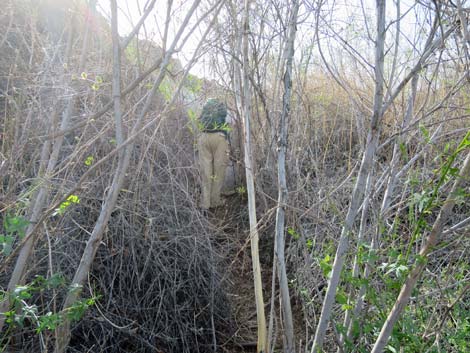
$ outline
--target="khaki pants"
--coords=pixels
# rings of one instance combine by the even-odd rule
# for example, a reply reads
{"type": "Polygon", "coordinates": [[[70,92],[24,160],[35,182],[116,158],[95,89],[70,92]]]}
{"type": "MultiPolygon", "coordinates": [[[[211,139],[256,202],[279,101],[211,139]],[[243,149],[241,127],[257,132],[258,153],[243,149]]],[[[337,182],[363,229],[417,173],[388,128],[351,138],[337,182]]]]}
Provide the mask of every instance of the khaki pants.
{"type": "Polygon", "coordinates": [[[202,181],[202,200],[201,207],[206,209],[219,206],[222,204],[220,194],[224,181],[226,168],[228,163],[229,154],[229,149],[228,142],[224,134],[218,132],[216,133],[201,133],[201,134],[198,140],[199,164],[202,181]]]}

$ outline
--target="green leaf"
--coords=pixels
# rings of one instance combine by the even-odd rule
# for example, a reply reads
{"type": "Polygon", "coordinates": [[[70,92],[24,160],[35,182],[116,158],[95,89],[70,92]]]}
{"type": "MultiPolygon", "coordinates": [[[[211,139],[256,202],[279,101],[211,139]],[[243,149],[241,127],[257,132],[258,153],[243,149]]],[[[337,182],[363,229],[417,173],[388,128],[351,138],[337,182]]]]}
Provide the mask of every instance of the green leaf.
{"type": "Polygon", "coordinates": [[[195,112],[194,110],[190,108],[189,110],[188,108],[188,114],[189,120],[194,121],[196,121],[197,117],[195,112]]]}
{"type": "Polygon", "coordinates": [[[63,274],[56,273],[48,279],[47,280],[46,284],[48,288],[52,288],[53,289],[58,288],[64,285],[65,283],[65,278],[61,275],[63,274]]]}
{"type": "Polygon", "coordinates": [[[47,280],[46,279],[44,276],[40,275],[36,275],[34,280],[31,285],[35,287],[38,287],[42,289],[47,280]]]}
{"type": "Polygon", "coordinates": [[[343,305],[348,303],[348,299],[346,294],[341,292],[338,292],[336,295],[336,302],[343,305]]]}
{"type": "Polygon", "coordinates": [[[85,159],[84,163],[86,166],[90,166],[92,165],[94,161],[94,157],[90,155],[91,156],[89,156],[85,159]]]}
{"type": "Polygon", "coordinates": [[[31,287],[27,286],[17,286],[13,292],[13,297],[21,300],[30,299],[32,295],[30,294],[31,287]]]}
{"type": "Polygon", "coordinates": [[[446,143],[445,147],[444,148],[444,154],[447,154],[449,152],[450,148],[450,143],[446,143]]]}
{"type": "Polygon", "coordinates": [[[4,227],[6,232],[10,234],[12,234],[17,233],[22,239],[25,235],[26,229],[29,224],[29,220],[28,222],[24,217],[7,215],[5,218],[4,223],[4,227]]]}
{"type": "Polygon", "coordinates": [[[329,278],[332,268],[331,259],[330,255],[327,254],[324,259],[321,260],[319,264],[321,269],[323,273],[326,278],[329,278]]]}
{"type": "Polygon", "coordinates": [[[313,240],[311,239],[307,239],[306,244],[306,246],[308,250],[312,250],[313,246],[313,240]]]}
{"type": "MultiPolygon", "coordinates": [[[[13,248],[12,245],[12,241],[8,242],[2,243],[3,249],[2,248],[2,252],[5,256],[9,256],[12,252],[13,248]]],[[[12,239],[14,238],[9,238],[12,239]]]]}
{"type": "Polygon", "coordinates": [[[402,142],[400,142],[399,147],[404,160],[407,161],[408,161],[409,157],[408,159],[408,153],[406,145],[402,142]]]}
{"type": "Polygon", "coordinates": [[[416,264],[421,265],[425,264],[426,262],[427,264],[427,257],[422,255],[419,255],[419,253],[416,257],[416,264]]]}
{"type": "Polygon", "coordinates": [[[240,186],[236,188],[236,190],[237,194],[241,195],[245,195],[247,192],[246,188],[244,186],[240,186]]]}
{"type": "Polygon", "coordinates": [[[451,167],[448,169],[448,173],[452,176],[456,176],[458,175],[460,170],[458,169],[460,168],[455,167],[451,167]]]}
{"type": "Polygon", "coordinates": [[[395,272],[397,276],[405,275],[407,274],[409,270],[408,266],[402,265],[400,265],[396,267],[395,272]]]}
{"type": "Polygon", "coordinates": [[[300,237],[300,235],[296,232],[294,228],[290,227],[289,227],[287,231],[288,234],[293,237],[294,240],[298,240],[300,237]]]}
{"type": "Polygon", "coordinates": [[[423,125],[425,124],[420,124],[419,126],[420,130],[423,135],[424,138],[427,144],[428,143],[430,142],[430,135],[429,130],[427,130],[425,126],[423,125]]]}
{"type": "Polygon", "coordinates": [[[343,325],[339,324],[337,324],[335,325],[338,332],[339,333],[343,334],[344,336],[347,332],[347,328],[343,325]]]}
{"type": "Polygon", "coordinates": [[[58,209],[56,209],[54,215],[60,215],[64,214],[68,207],[72,204],[76,204],[80,203],[80,200],[78,196],[73,194],[69,196],[68,196],[66,200],[60,204],[58,209]]]}
{"type": "Polygon", "coordinates": [[[203,80],[193,75],[189,74],[186,79],[186,85],[190,92],[197,94],[201,92],[203,84],[203,80]]]}
{"type": "Polygon", "coordinates": [[[40,316],[38,322],[38,326],[36,329],[36,333],[40,333],[46,330],[55,330],[62,322],[63,321],[61,315],[57,313],[48,312],[46,315],[40,316]]]}
{"type": "Polygon", "coordinates": [[[87,73],[86,72],[82,72],[81,74],[81,78],[84,80],[88,79],[87,78],[87,73]]]}
{"type": "Polygon", "coordinates": [[[161,83],[159,87],[158,88],[159,91],[162,95],[166,101],[170,101],[173,93],[172,92],[173,90],[171,86],[170,82],[166,77],[161,83]]]}
{"type": "Polygon", "coordinates": [[[86,310],[91,306],[95,304],[95,298],[90,298],[78,301],[71,306],[68,310],[67,313],[67,317],[72,321],[76,321],[80,320],[83,316],[86,310]]]}
{"type": "Polygon", "coordinates": [[[85,303],[87,304],[85,305],[91,306],[95,304],[96,300],[95,298],[88,298],[89,299],[86,299],[85,303]]]}
{"type": "Polygon", "coordinates": [[[75,203],[76,204],[80,202],[79,197],[76,195],[73,194],[71,195],[67,198],[67,202],[68,201],[72,203],[75,203]]]}
{"type": "Polygon", "coordinates": [[[14,322],[15,312],[14,310],[10,310],[12,311],[8,311],[4,313],[4,314],[6,318],[6,323],[10,325],[14,322]]]}

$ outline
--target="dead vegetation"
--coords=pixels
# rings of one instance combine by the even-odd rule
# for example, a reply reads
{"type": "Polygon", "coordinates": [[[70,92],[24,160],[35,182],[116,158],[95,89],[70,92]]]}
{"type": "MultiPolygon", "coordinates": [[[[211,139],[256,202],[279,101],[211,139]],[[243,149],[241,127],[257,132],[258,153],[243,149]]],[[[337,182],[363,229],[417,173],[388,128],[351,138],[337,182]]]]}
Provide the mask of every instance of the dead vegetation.
{"type": "MultiPolygon", "coordinates": [[[[248,215],[244,188],[238,189],[226,208],[208,216],[199,210],[199,178],[195,161],[194,142],[187,111],[204,99],[208,92],[199,91],[188,99],[182,94],[171,109],[163,109],[168,99],[160,90],[144,123],[159,118],[158,127],[145,130],[138,136],[124,184],[92,267],[82,296],[96,300],[74,324],[69,352],[213,352],[215,347],[228,352],[253,343],[256,319],[252,291],[250,256],[247,249],[248,215]]],[[[30,203],[44,178],[45,158],[60,131],[59,122],[68,98],[74,94],[78,99],[55,170],[48,181],[49,197],[45,210],[50,214],[37,230],[39,234],[26,276],[26,283],[33,284],[38,275],[49,279],[58,274],[65,279],[62,284],[35,291],[24,302],[36,308],[38,316],[58,312],[91,231],[97,219],[118,159],[110,155],[116,146],[112,115],[108,112],[89,119],[108,106],[111,99],[111,71],[108,54],[109,38],[93,33],[86,74],[75,71],[83,38],[79,33],[83,25],[79,16],[69,62],[64,59],[67,32],[57,38],[50,36],[36,16],[25,16],[28,1],[9,1],[0,14],[0,178],[0,222],[12,216],[27,217],[30,203]],[[92,171],[74,192],[80,199],[63,214],[55,214],[53,208],[93,166],[92,171]]],[[[362,87],[354,87],[359,100],[353,100],[323,69],[304,80],[309,84],[294,86],[295,101],[289,133],[288,165],[287,254],[289,284],[293,295],[298,351],[307,351],[316,325],[331,263],[349,202],[365,141],[372,90],[362,87]]],[[[409,239],[420,205],[415,198],[436,180],[435,169],[442,165],[445,155],[468,130],[468,86],[422,84],[417,94],[415,119],[404,133],[397,123],[405,113],[407,96],[400,97],[385,117],[370,195],[370,211],[366,216],[365,238],[373,239],[381,222],[380,207],[396,138],[404,136],[400,166],[404,167],[411,157],[419,156],[398,181],[394,201],[384,225],[382,244],[377,253],[378,264],[397,260],[391,249],[418,248],[421,239],[409,239]]],[[[434,251],[423,284],[424,291],[412,298],[411,311],[429,310],[433,314],[419,316],[426,325],[416,334],[429,341],[437,331],[432,321],[445,322],[448,307],[453,303],[453,288],[458,287],[460,298],[469,299],[461,284],[469,279],[468,263],[469,241],[452,228],[445,235],[443,246],[434,251]]],[[[278,113],[268,112],[258,100],[255,106],[255,175],[261,243],[261,257],[265,298],[270,299],[276,188],[273,126],[277,125],[278,113]]],[[[2,343],[10,351],[46,351],[54,346],[54,329],[35,334],[37,322],[27,316],[22,325],[5,328],[2,343]]],[[[370,301],[361,323],[375,320],[379,305],[389,305],[395,292],[378,271],[368,285],[375,291],[390,290],[392,296],[370,301]]],[[[131,126],[149,88],[150,79],[146,79],[126,97],[124,126],[131,126]]],[[[128,52],[122,87],[128,87],[151,65],[150,61],[139,67],[128,52]]],[[[12,254],[1,254],[2,269],[0,280],[3,291],[8,282],[16,250],[22,239],[14,239],[12,254]]],[[[452,225],[468,219],[469,206],[462,202],[452,215],[452,225]]],[[[327,343],[328,351],[333,351],[340,333],[330,329],[327,343]]],[[[282,343],[282,322],[275,317],[275,342],[282,343]]],[[[344,280],[344,292],[358,293],[357,282],[344,280]]],[[[351,270],[359,245],[347,253],[347,271],[351,270]]],[[[445,184],[438,197],[438,204],[445,198],[450,186],[445,184]]],[[[152,53],[151,43],[142,42],[143,52],[152,53]]],[[[468,301],[463,300],[459,313],[468,313],[468,301]]],[[[444,342],[444,350],[457,352],[454,345],[444,342]]],[[[358,220],[352,230],[354,236],[361,231],[358,220]]],[[[339,321],[343,310],[337,307],[334,314],[339,321]]],[[[427,218],[430,223],[436,216],[435,209],[427,218]]]]}

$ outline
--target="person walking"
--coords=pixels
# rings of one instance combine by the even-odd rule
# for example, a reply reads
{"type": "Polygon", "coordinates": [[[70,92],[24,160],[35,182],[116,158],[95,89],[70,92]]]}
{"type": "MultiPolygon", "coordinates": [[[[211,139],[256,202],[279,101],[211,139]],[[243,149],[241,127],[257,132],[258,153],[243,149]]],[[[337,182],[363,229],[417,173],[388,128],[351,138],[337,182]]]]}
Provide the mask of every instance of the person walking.
{"type": "Polygon", "coordinates": [[[229,159],[229,150],[228,137],[229,127],[226,122],[227,110],[225,103],[217,99],[209,99],[203,107],[199,120],[199,126],[201,131],[198,140],[199,163],[202,185],[202,195],[201,208],[208,209],[218,207],[222,205],[221,192],[225,177],[225,173],[229,159]]]}

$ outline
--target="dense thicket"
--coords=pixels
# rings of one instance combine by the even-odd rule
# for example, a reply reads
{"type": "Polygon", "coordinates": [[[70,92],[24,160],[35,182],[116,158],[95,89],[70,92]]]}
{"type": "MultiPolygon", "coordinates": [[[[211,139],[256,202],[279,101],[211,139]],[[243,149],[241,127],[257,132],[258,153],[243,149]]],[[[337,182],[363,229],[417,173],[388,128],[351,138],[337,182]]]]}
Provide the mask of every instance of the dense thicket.
{"type": "MultiPolygon", "coordinates": [[[[7,1],[0,11],[0,244],[3,333],[1,351],[46,352],[54,349],[71,321],[70,352],[194,352],[231,351],[248,347],[256,340],[256,317],[248,248],[250,232],[243,158],[243,115],[251,111],[252,157],[262,277],[269,329],[266,346],[289,353],[277,274],[274,238],[277,209],[284,208],[287,276],[293,311],[295,352],[309,352],[320,347],[326,352],[368,352],[376,347],[386,320],[404,284],[425,263],[383,350],[391,352],[464,352],[470,348],[469,223],[469,176],[461,175],[470,144],[470,114],[468,2],[387,2],[380,36],[380,8],[363,4],[338,6],[335,2],[301,1],[298,19],[290,1],[253,1],[249,9],[235,1],[202,1],[172,49],[178,27],[198,2],[152,10],[153,0],[141,11],[159,15],[144,22],[161,21],[158,39],[144,26],[134,38],[121,37],[120,96],[121,117],[117,119],[112,27],[93,1],[7,1]],[[208,214],[199,209],[200,190],[195,145],[197,115],[206,97],[222,97],[228,104],[231,117],[232,177],[236,182],[224,208],[208,214]],[[297,18],[289,110],[284,99],[290,18],[297,18]],[[190,45],[206,35],[192,60],[184,63],[176,59],[186,35],[196,34],[195,23],[202,29],[190,45]],[[278,204],[278,151],[285,147],[287,200],[278,204]],[[117,196],[96,244],[89,245],[115,184],[117,196]],[[96,247],[86,281],[74,281],[88,246],[96,247]],[[437,244],[420,253],[443,216],[437,244]],[[17,282],[14,275],[29,240],[32,246],[17,282]],[[193,63],[205,64],[205,78],[187,73],[193,63]],[[249,33],[242,26],[242,10],[249,11],[249,33]],[[70,304],[64,304],[74,291],[81,294],[70,304]],[[455,203],[449,213],[441,214],[448,202],[455,203]],[[284,126],[287,132],[287,144],[279,137],[284,126]],[[249,106],[242,93],[248,83],[249,106]],[[242,52],[242,43],[249,43],[249,52],[242,52]],[[333,272],[339,274],[337,285],[331,279],[333,272]],[[123,167],[126,153],[130,154],[127,168],[123,167]],[[122,183],[114,184],[122,169],[122,183]],[[122,123],[122,137],[115,128],[122,123]],[[334,293],[329,307],[328,293],[334,293]],[[324,319],[326,332],[319,328],[324,319]]],[[[127,10],[123,1],[119,1],[119,21],[127,10]]]]}

